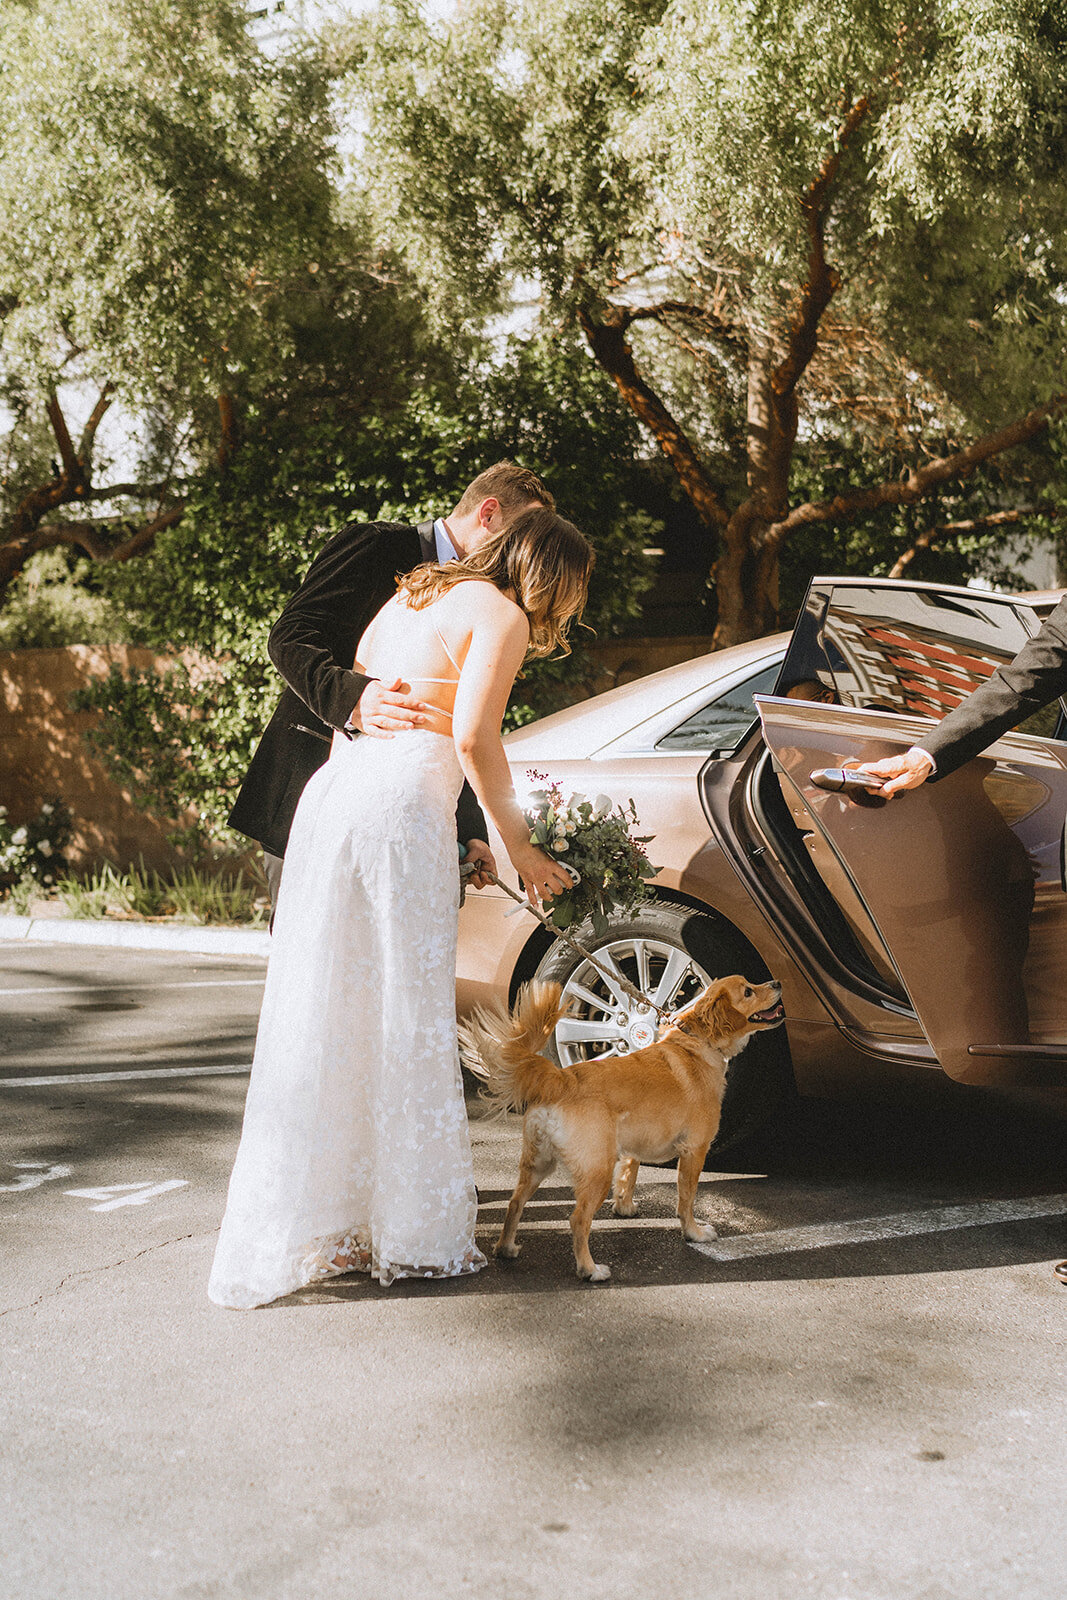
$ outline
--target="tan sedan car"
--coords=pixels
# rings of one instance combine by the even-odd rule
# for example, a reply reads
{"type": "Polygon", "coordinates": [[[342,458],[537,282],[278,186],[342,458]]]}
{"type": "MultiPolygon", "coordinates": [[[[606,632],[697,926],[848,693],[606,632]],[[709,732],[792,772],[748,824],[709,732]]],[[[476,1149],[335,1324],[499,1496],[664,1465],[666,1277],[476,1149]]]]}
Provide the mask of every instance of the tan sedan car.
{"type": "MultiPolygon", "coordinates": [[[[1067,797],[1067,748],[1062,710],[1052,707],[950,777],[875,809],[811,775],[905,749],[1037,631],[1042,600],[891,580],[814,579],[794,633],[770,637],[673,667],[516,730],[505,741],[519,792],[539,786],[529,773],[547,773],[568,792],[634,799],[658,874],[654,901],[598,938],[586,925],[579,941],[662,1005],[678,1006],[728,971],[782,980],[788,1025],[755,1039],[731,1069],[719,1148],[751,1130],[793,1086],[809,1094],[895,1072],[933,1070],[973,1083],[1067,1083],[1067,905],[1060,848],[1067,797]]],[[[461,915],[458,995],[461,1012],[490,995],[511,996],[528,977],[550,977],[564,984],[573,1012],[559,1024],[553,1044],[561,1064],[635,1047],[647,1021],[632,1001],[492,888],[469,897],[461,915]]]]}

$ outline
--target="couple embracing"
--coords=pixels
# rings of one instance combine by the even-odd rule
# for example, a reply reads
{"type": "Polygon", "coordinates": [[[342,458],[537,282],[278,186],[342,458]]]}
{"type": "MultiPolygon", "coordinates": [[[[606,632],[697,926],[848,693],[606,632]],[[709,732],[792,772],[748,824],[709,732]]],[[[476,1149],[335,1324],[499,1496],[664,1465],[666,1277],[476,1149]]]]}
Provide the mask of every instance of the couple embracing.
{"type": "Polygon", "coordinates": [[[534,845],[513,789],[499,730],[510,690],[524,659],[566,648],[566,629],[584,607],[594,552],[576,528],[556,514],[552,497],[537,475],[504,461],[474,479],[449,517],[415,528],[383,522],[347,528],[325,547],[272,631],[269,653],[288,685],[250,767],[230,823],[264,845],[274,907],[273,939],[243,1129],[209,1286],[216,1304],[250,1309],[336,1273],[363,1270],[387,1285],[399,1277],[456,1277],[486,1265],[474,1239],[476,1196],[456,1040],[455,985],[459,840],[476,866],[475,888],[494,867],[482,808],[490,817],[528,893],[537,898],[569,887],[562,867],[534,845]]]}

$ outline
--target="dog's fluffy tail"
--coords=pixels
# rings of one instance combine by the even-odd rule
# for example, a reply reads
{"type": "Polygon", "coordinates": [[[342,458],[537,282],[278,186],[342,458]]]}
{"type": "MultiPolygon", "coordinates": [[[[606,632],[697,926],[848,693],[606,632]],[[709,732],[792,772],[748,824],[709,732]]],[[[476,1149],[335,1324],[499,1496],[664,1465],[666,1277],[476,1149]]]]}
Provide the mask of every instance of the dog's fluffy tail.
{"type": "Polygon", "coordinates": [[[478,1008],[459,1028],[461,1047],[470,1067],[485,1080],[481,1094],[491,1111],[523,1110],[531,1106],[555,1104],[570,1097],[574,1087],[569,1075],[539,1053],[566,1009],[561,1004],[561,990],[558,984],[532,982],[524,986],[511,1013],[500,1003],[478,1008]]]}

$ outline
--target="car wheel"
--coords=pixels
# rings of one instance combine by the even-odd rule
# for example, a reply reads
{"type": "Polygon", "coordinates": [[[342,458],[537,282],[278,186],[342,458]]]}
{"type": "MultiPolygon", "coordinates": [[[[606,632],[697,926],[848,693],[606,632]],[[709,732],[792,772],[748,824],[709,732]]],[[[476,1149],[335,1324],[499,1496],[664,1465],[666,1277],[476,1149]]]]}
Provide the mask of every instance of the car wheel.
{"type": "MultiPolygon", "coordinates": [[[[736,931],[711,916],[676,903],[660,901],[627,918],[614,921],[606,934],[597,936],[589,922],[572,931],[576,940],[608,969],[620,973],[658,1005],[676,1010],[692,1001],[717,978],[737,972],[756,980],[769,976],[758,956],[736,931]]],[[[560,941],[556,941],[539,962],[534,978],[560,983],[571,1013],[560,1021],[545,1051],[565,1068],[595,1056],[627,1054],[654,1039],[655,1014],[638,1004],[560,941]]],[[[784,1031],[757,1034],[729,1067],[720,1130],[711,1151],[719,1152],[755,1132],[794,1087],[784,1031]]]]}

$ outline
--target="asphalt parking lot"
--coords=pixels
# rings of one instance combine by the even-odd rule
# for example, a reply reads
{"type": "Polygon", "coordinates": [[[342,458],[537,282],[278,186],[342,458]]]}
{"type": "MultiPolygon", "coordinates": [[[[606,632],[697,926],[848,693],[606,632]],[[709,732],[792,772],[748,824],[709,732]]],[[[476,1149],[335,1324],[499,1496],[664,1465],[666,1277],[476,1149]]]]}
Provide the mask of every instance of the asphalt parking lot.
{"type": "MultiPolygon", "coordinates": [[[[340,1279],[256,1313],[221,1312],[203,1292],[239,1127],[264,967],[258,959],[0,944],[0,1017],[5,1265],[0,1320],[4,1404],[2,1592],[27,1600],[478,1596],[478,1600],[616,1600],[652,1594],[875,1600],[1053,1596],[1066,1590],[1063,1352],[1067,1295],[1048,1270],[1067,1250],[1063,1112],[925,1084],[889,1103],[799,1104],[704,1180],[698,1209],[721,1233],[707,1254],[684,1245],[673,1217],[673,1173],[642,1169],[639,1218],[595,1224],[596,1252],[615,1273],[603,1288],[578,1283],[569,1254],[567,1190],[553,1180],[527,1214],[522,1257],[456,1283],[402,1283],[385,1292],[363,1278],[340,1279]]],[[[470,1105],[483,1239],[490,1244],[515,1174],[518,1121],[486,1122],[470,1105]]]]}

